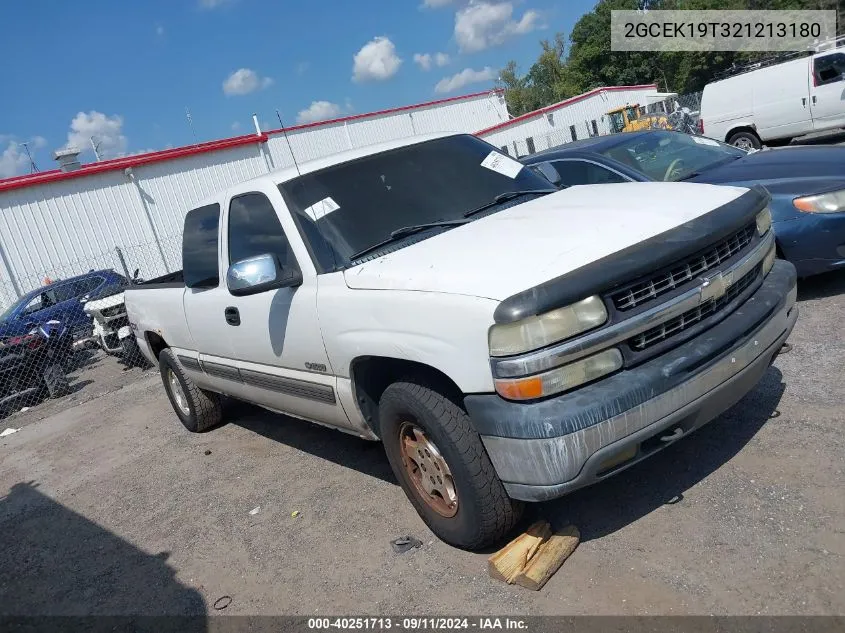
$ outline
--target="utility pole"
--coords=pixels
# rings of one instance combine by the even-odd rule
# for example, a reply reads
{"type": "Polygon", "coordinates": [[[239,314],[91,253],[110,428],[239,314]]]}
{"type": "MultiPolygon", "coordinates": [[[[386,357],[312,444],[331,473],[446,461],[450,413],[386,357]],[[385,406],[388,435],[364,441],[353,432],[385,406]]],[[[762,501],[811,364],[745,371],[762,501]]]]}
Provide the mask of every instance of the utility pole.
{"type": "Polygon", "coordinates": [[[97,162],[100,162],[101,158],[99,151],[99,147],[101,143],[95,143],[95,136],[90,136],[90,142],[97,162]]]}
{"type": "Polygon", "coordinates": [[[186,106],[185,110],[186,114],[186,117],[192,133],[195,143],[197,139],[195,131],[193,125],[192,117],[190,112],[187,106],[186,106]]]}
{"type": "Polygon", "coordinates": [[[39,170],[33,159],[29,149],[29,142],[23,142],[18,145],[23,146],[29,159],[31,172],[29,173],[37,173],[39,170]]]}

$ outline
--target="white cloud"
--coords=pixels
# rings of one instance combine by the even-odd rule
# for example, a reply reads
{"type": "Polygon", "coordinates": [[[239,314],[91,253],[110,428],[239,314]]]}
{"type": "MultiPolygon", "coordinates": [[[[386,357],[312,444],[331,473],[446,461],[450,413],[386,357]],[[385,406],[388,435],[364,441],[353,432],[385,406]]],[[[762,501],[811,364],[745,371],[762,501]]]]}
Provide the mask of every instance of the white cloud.
{"type": "Polygon", "coordinates": [[[164,27],[162,25],[158,25],[156,28],[156,34],[160,37],[164,36],[165,31],[164,27]]]}
{"type": "Polygon", "coordinates": [[[441,67],[449,64],[450,58],[448,54],[440,52],[433,55],[428,53],[421,54],[419,53],[414,54],[413,61],[419,65],[422,70],[427,71],[431,69],[433,65],[441,67]]]}
{"type": "Polygon", "coordinates": [[[310,64],[308,61],[303,61],[296,64],[295,71],[297,75],[302,75],[309,70],[310,64]]]}
{"type": "Polygon", "coordinates": [[[456,0],[423,0],[422,7],[426,8],[430,8],[434,9],[443,7],[452,4],[456,0]]]}
{"type": "Polygon", "coordinates": [[[234,121],[231,125],[231,129],[234,133],[235,132],[239,131],[241,128],[241,123],[238,121],[234,121]]]}
{"type": "Polygon", "coordinates": [[[101,158],[112,158],[125,155],[128,145],[128,139],[122,132],[123,117],[119,115],[108,116],[93,110],[87,113],[81,111],[71,120],[68,136],[67,146],[72,146],[83,152],[91,151],[91,137],[95,137],[95,141],[98,145],[98,151],[101,158]]]}
{"type": "Polygon", "coordinates": [[[375,38],[366,44],[354,55],[353,76],[353,81],[359,82],[387,80],[396,74],[402,62],[396,53],[394,44],[386,37],[381,36],[375,38]]]}
{"type": "Polygon", "coordinates": [[[222,84],[224,93],[229,96],[236,95],[245,95],[268,87],[273,84],[273,79],[269,77],[261,77],[256,71],[246,68],[242,68],[232,73],[222,84]]]}
{"type": "Polygon", "coordinates": [[[29,160],[24,150],[14,141],[9,141],[7,146],[0,156],[0,178],[6,178],[26,173],[29,160]]]}
{"type": "Polygon", "coordinates": [[[432,57],[429,53],[423,54],[416,53],[413,57],[413,61],[419,65],[423,71],[427,71],[431,69],[432,61],[432,57]]]}
{"type": "MultiPolygon", "coordinates": [[[[30,159],[25,150],[14,136],[8,135],[0,135],[0,144],[7,144],[5,149],[0,154],[0,178],[6,178],[27,173],[30,171],[30,159]]],[[[36,136],[28,140],[30,152],[34,154],[36,150],[44,148],[48,142],[42,136],[36,136]]]]}
{"type": "Polygon", "coordinates": [[[440,93],[446,93],[458,90],[469,84],[487,82],[496,78],[496,72],[490,67],[486,67],[480,70],[476,70],[468,68],[450,77],[445,78],[438,82],[435,87],[435,92],[440,93]]]}
{"type": "Polygon", "coordinates": [[[513,2],[489,2],[482,0],[476,0],[456,13],[454,32],[455,38],[462,52],[473,53],[501,44],[511,37],[528,33],[541,27],[540,13],[533,10],[526,11],[519,20],[513,19],[513,2]]]}
{"type": "Polygon", "coordinates": [[[309,107],[299,112],[297,116],[297,123],[301,124],[336,118],[342,113],[341,107],[337,104],[326,101],[313,101],[309,107]]]}
{"type": "Polygon", "coordinates": [[[199,6],[203,9],[209,10],[217,8],[224,5],[232,3],[235,0],[199,0],[199,6]]]}

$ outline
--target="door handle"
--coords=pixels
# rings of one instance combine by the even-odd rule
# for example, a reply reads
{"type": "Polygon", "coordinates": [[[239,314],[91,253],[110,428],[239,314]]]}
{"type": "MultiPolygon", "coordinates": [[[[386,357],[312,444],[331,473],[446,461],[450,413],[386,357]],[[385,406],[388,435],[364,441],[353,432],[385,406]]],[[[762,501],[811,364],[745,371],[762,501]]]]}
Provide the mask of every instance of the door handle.
{"type": "Polygon", "coordinates": [[[230,325],[237,326],[241,323],[240,319],[239,310],[235,307],[227,307],[224,312],[226,322],[230,325]]]}
{"type": "Polygon", "coordinates": [[[817,98],[816,95],[813,95],[812,98],[812,103],[814,106],[817,102],[817,98]]]}
{"type": "Polygon", "coordinates": [[[806,97],[804,97],[800,100],[802,100],[802,106],[805,107],[806,107],[807,101],[806,97]]]}

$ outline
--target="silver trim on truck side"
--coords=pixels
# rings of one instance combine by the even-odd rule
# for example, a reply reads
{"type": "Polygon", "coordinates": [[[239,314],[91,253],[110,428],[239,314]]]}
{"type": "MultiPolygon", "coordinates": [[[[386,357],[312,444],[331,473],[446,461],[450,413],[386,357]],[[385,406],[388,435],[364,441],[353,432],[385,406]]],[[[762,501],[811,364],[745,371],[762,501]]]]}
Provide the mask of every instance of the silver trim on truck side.
{"type": "MultiPolygon", "coordinates": [[[[553,346],[516,357],[499,358],[491,357],[491,364],[494,376],[498,378],[519,377],[538,373],[595,353],[659,325],[700,305],[711,298],[703,292],[702,285],[689,290],[666,302],[630,318],[553,346]]],[[[774,246],[774,233],[770,230],[753,250],[729,268],[721,272],[721,278],[728,276],[732,279],[739,279],[760,263],[774,246]]]]}

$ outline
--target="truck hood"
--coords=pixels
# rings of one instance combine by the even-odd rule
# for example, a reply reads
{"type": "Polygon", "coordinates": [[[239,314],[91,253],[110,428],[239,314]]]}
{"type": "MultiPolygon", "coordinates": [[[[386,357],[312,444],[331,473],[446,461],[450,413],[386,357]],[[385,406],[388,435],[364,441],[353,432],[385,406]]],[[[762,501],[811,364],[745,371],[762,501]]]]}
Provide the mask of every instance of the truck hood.
{"type": "Polygon", "coordinates": [[[346,284],[353,289],[425,291],[468,295],[500,300],[571,271],[703,215],[737,198],[745,192],[744,188],[684,183],[622,183],[572,187],[501,211],[447,231],[344,271],[346,284]]]}

